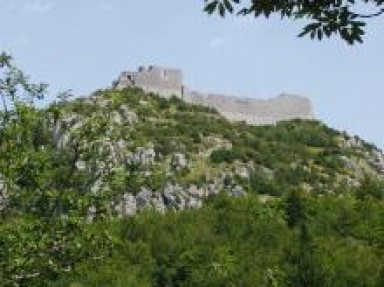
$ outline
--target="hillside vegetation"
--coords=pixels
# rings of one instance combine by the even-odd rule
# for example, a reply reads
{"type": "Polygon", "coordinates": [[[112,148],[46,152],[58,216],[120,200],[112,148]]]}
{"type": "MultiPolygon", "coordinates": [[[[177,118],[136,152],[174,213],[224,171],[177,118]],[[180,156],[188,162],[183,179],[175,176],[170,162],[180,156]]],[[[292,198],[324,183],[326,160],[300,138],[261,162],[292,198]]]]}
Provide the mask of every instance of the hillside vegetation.
{"type": "Polygon", "coordinates": [[[384,213],[383,156],[380,150],[358,138],[337,131],[318,121],[293,121],[281,122],[274,126],[251,126],[244,123],[230,123],[211,108],[188,104],[175,97],[167,99],[135,89],[101,90],[88,97],[70,101],[62,99],[41,110],[19,100],[10,112],[3,112],[0,148],[0,286],[277,286],[384,286],[384,213]]]}

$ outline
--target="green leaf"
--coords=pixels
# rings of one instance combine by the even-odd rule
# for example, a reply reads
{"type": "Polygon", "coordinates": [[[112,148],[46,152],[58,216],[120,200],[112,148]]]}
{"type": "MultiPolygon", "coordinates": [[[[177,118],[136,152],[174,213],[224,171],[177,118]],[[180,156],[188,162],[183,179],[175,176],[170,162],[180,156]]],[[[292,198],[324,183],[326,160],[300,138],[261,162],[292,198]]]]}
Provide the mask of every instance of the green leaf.
{"type": "Polygon", "coordinates": [[[233,13],[233,7],[229,0],[224,0],[224,5],[228,12],[229,11],[231,13],[233,13]]]}
{"type": "Polygon", "coordinates": [[[318,28],[317,33],[318,40],[322,40],[323,36],[323,32],[320,28],[319,30],[318,28]]]}
{"type": "Polygon", "coordinates": [[[208,14],[212,14],[216,9],[218,5],[218,1],[214,1],[210,3],[209,3],[205,6],[204,11],[208,13],[208,14]]]}
{"type": "Polygon", "coordinates": [[[219,11],[219,15],[222,17],[226,16],[225,15],[225,10],[226,12],[225,7],[221,2],[218,7],[219,11]]]}

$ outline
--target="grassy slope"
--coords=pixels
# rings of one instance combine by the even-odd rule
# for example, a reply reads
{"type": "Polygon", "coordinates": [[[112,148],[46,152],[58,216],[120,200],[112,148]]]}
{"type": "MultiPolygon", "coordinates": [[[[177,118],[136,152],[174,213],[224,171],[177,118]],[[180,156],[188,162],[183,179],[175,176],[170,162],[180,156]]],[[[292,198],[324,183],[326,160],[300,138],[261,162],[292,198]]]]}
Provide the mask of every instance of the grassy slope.
{"type": "MultiPolygon", "coordinates": [[[[167,178],[184,184],[197,183],[221,176],[227,175],[247,190],[276,195],[292,187],[305,186],[317,193],[338,192],[346,191],[352,184],[361,181],[365,175],[376,177],[378,173],[368,160],[374,147],[361,141],[361,145],[347,148],[341,144],[349,139],[348,135],[340,133],[317,121],[294,121],[282,122],[274,126],[250,126],[243,123],[231,123],[225,120],[212,109],[187,104],[175,98],[168,100],[152,95],[144,94],[138,90],[126,90],[121,92],[113,91],[100,92],[95,105],[85,101],[76,101],[65,108],[66,112],[78,113],[85,123],[79,130],[87,130],[79,138],[86,143],[83,152],[92,157],[90,147],[95,142],[107,139],[113,142],[124,141],[123,155],[132,152],[138,148],[153,144],[157,154],[155,164],[151,167],[142,167],[144,171],[149,169],[153,175],[147,182],[155,189],[161,188],[164,184],[170,160],[175,153],[183,153],[188,157],[189,169],[182,172],[175,172],[167,178]],[[260,190],[251,179],[242,180],[233,171],[244,166],[251,167],[253,179],[257,181],[268,181],[265,171],[275,174],[269,190],[260,190]],[[116,115],[123,107],[135,113],[138,120],[133,123],[124,121],[124,117],[116,122],[116,115]],[[356,164],[352,167],[347,165],[348,160],[356,164]],[[104,101],[104,108],[99,107],[100,101],[104,101]]],[[[101,161],[106,159],[101,156],[101,161]]]]}

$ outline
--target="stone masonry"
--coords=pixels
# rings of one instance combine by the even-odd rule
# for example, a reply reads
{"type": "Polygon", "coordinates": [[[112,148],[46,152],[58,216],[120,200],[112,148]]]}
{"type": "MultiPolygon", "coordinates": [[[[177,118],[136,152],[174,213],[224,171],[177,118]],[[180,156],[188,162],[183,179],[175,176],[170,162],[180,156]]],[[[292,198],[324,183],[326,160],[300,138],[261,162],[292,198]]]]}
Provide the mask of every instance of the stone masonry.
{"type": "Polygon", "coordinates": [[[246,98],[234,96],[230,96],[215,94],[203,93],[187,89],[183,83],[182,71],[178,69],[163,68],[155,66],[149,66],[148,68],[140,66],[136,72],[132,72],[126,71],[121,73],[119,77],[113,84],[113,88],[120,89],[131,87],[138,87],[142,89],[146,92],[152,92],[164,97],[176,96],[190,103],[203,105],[215,108],[222,115],[229,120],[234,121],[244,121],[249,124],[258,125],[264,125],[275,124],[279,121],[297,119],[313,119],[314,117],[310,100],[308,98],[296,95],[283,94],[277,97],[269,99],[246,98]]]}
{"type": "Polygon", "coordinates": [[[182,76],[182,71],[177,69],[173,69],[163,68],[155,66],[149,66],[148,68],[140,66],[136,72],[132,72],[126,71],[121,73],[118,79],[113,83],[113,87],[119,89],[130,87],[138,87],[142,89],[146,92],[152,92],[164,97],[169,97],[174,95],[181,98],[183,97],[184,92],[182,76]]]}

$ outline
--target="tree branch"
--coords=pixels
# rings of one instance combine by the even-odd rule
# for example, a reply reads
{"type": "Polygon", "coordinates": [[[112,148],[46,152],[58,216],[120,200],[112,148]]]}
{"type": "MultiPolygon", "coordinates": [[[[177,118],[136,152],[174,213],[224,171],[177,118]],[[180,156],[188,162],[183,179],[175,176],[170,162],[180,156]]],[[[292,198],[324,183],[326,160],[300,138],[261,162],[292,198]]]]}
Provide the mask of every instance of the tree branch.
{"type": "Polygon", "coordinates": [[[372,18],[377,17],[383,14],[384,12],[384,8],[379,11],[375,13],[371,14],[366,14],[352,13],[355,15],[360,18],[372,18]]]}

